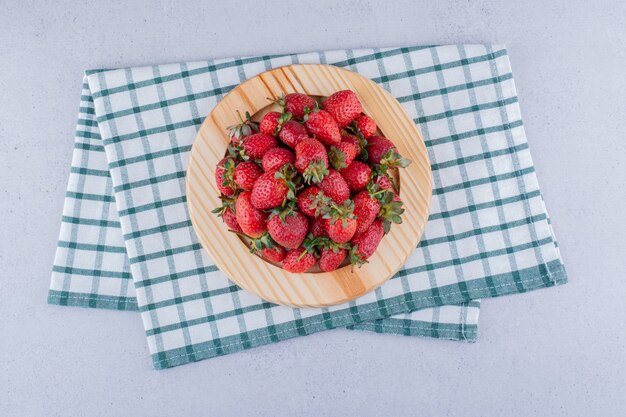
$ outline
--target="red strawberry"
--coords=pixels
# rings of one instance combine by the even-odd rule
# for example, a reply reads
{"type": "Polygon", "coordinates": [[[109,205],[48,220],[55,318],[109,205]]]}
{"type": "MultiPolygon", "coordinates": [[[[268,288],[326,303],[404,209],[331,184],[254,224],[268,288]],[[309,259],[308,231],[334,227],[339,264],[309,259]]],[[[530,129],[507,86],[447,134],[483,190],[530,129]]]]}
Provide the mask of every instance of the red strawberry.
{"type": "Polygon", "coordinates": [[[341,131],[341,138],[342,142],[347,142],[352,143],[358,147],[360,147],[360,145],[359,138],[356,136],[348,133],[344,131],[341,131]]]}
{"type": "Polygon", "coordinates": [[[235,214],[230,208],[226,208],[223,212],[222,216],[224,221],[229,228],[231,230],[237,233],[243,233],[243,231],[239,225],[235,214]]]}
{"type": "Polygon", "coordinates": [[[327,234],[325,228],[323,219],[319,217],[314,217],[310,219],[309,224],[309,230],[311,234],[315,237],[327,236],[327,234]]]}
{"type": "Polygon", "coordinates": [[[284,148],[276,147],[270,149],[263,155],[262,162],[262,167],[265,172],[271,172],[277,170],[286,164],[289,163],[293,164],[295,159],[293,152],[284,148]]]}
{"type": "Polygon", "coordinates": [[[360,115],[354,119],[355,124],[357,128],[366,139],[376,134],[377,126],[374,120],[370,117],[366,115],[360,115]]]}
{"type": "Polygon", "coordinates": [[[235,211],[238,223],[244,233],[252,238],[256,238],[262,235],[267,230],[266,221],[267,214],[264,212],[255,208],[251,202],[251,193],[247,191],[243,191],[238,197],[236,201],[236,207],[235,211]]]}
{"type": "Polygon", "coordinates": [[[339,127],[331,114],[324,110],[317,110],[306,115],[304,124],[309,134],[316,137],[321,142],[326,145],[333,145],[337,144],[341,141],[341,137],[339,127]]]}
{"type": "Polygon", "coordinates": [[[341,133],[342,142],[347,142],[352,143],[358,148],[357,155],[360,159],[367,160],[367,150],[366,152],[367,143],[365,139],[356,136],[345,132],[341,133]]]}
{"type": "Polygon", "coordinates": [[[324,109],[329,112],[341,127],[343,127],[347,125],[362,112],[362,106],[356,94],[350,90],[343,90],[333,94],[324,101],[324,109]]]}
{"type": "Polygon", "coordinates": [[[322,144],[322,143],[315,139],[308,138],[298,143],[295,149],[296,152],[295,165],[296,170],[302,175],[306,183],[319,183],[328,173],[328,158],[326,150],[322,144]]]}
{"type": "Polygon", "coordinates": [[[264,115],[261,121],[259,126],[260,132],[270,135],[277,135],[283,123],[289,120],[291,116],[286,113],[273,112],[269,112],[264,115]]]}
{"type": "Polygon", "coordinates": [[[294,249],[300,246],[306,236],[308,229],[308,221],[306,216],[299,212],[291,210],[287,214],[283,215],[282,213],[273,215],[267,222],[268,231],[273,240],[287,249],[294,249]]]}
{"type": "Polygon", "coordinates": [[[258,123],[252,121],[249,111],[245,113],[245,121],[241,116],[240,112],[237,110],[237,115],[239,120],[238,124],[227,127],[231,143],[237,145],[243,138],[259,131],[259,127],[258,123]]]}
{"type": "Polygon", "coordinates": [[[296,93],[292,93],[285,95],[287,96],[278,99],[277,102],[279,105],[283,106],[285,111],[291,113],[293,118],[302,119],[305,113],[305,109],[312,110],[316,104],[314,99],[304,94],[296,93]]]}
{"type": "Polygon", "coordinates": [[[245,161],[240,163],[235,167],[233,175],[234,181],[240,188],[247,191],[251,190],[258,177],[262,175],[263,171],[256,163],[249,161],[245,161]]]}
{"type": "Polygon", "coordinates": [[[339,245],[335,245],[322,248],[320,252],[319,266],[322,271],[329,272],[334,270],[338,268],[347,256],[348,252],[345,248],[339,247],[339,245]]]}
{"type": "Polygon", "coordinates": [[[276,243],[272,238],[268,232],[264,232],[261,236],[252,240],[252,245],[250,249],[250,253],[257,253],[265,259],[272,262],[281,262],[286,254],[286,250],[281,246],[276,243]]]}
{"type": "Polygon", "coordinates": [[[304,247],[300,247],[289,251],[283,260],[283,269],[289,272],[296,273],[300,273],[305,272],[310,269],[315,265],[316,261],[314,254],[308,251],[304,247]]]}
{"type": "Polygon", "coordinates": [[[246,160],[250,159],[255,160],[261,159],[266,152],[277,145],[277,141],[273,136],[263,133],[256,133],[244,138],[236,152],[240,155],[242,159],[246,160]]]}
{"type": "Polygon", "coordinates": [[[357,226],[357,221],[353,215],[354,203],[348,199],[343,206],[334,205],[329,212],[325,214],[323,218],[324,222],[323,223],[328,236],[336,243],[347,243],[355,234],[357,226]]]}
{"type": "Polygon", "coordinates": [[[379,164],[385,167],[407,167],[411,161],[402,157],[398,152],[394,144],[386,138],[382,136],[371,136],[368,140],[368,162],[371,164],[379,164]]]}
{"type": "Polygon", "coordinates": [[[243,233],[237,221],[235,213],[235,206],[237,198],[236,196],[229,197],[221,195],[220,198],[222,201],[222,205],[215,209],[211,211],[219,216],[225,222],[229,229],[237,233],[243,233]]]}
{"type": "Polygon", "coordinates": [[[282,205],[287,198],[288,188],[281,179],[275,178],[274,172],[267,172],[260,176],[253,186],[252,193],[252,202],[253,206],[259,209],[267,209],[282,205]]]}
{"type": "Polygon", "coordinates": [[[278,112],[267,112],[261,120],[259,128],[260,128],[260,132],[265,134],[272,135],[276,134],[279,124],[278,120],[282,114],[278,112]]]}
{"type": "Polygon", "coordinates": [[[373,192],[366,190],[358,192],[354,198],[354,211],[357,221],[357,226],[355,236],[357,236],[366,231],[374,221],[380,212],[381,205],[373,192]]]}
{"type": "Polygon", "coordinates": [[[331,169],[326,177],[320,182],[319,186],[325,195],[329,197],[339,205],[343,205],[345,201],[349,199],[350,195],[350,190],[348,185],[340,173],[331,169]]]}
{"type": "Polygon", "coordinates": [[[343,177],[348,186],[351,191],[356,192],[361,190],[365,188],[370,181],[371,176],[372,172],[370,166],[363,162],[359,161],[354,161],[346,168],[342,169],[339,171],[343,177]]]}
{"type": "Polygon", "coordinates": [[[338,144],[330,148],[329,154],[329,161],[333,167],[338,170],[339,169],[344,168],[350,165],[359,152],[360,148],[355,144],[351,142],[347,141],[343,141],[338,144]]]}
{"type": "Polygon", "coordinates": [[[258,251],[259,255],[260,255],[265,259],[271,262],[280,263],[285,257],[287,252],[281,245],[276,245],[271,248],[264,248],[258,251]]]}
{"type": "Polygon", "coordinates": [[[315,186],[309,186],[299,193],[297,197],[297,204],[301,212],[310,217],[314,217],[321,214],[330,202],[330,199],[324,195],[319,187],[315,186]]]}
{"type": "Polygon", "coordinates": [[[351,262],[354,264],[360,264],[366,261],[375,251],[384,235],[382,220],[376,219],[372,224],[365,232],[353,238],[350,242],[352,246],[351,253],[351,262]]]}
{"type": "Polygon", "coordinates": [[[267,209],[283,205],[287,199],[296,200],[295,192],[296,186],[296,172],[290,164],[286,164],[279,171],[267,172],[261,175],[254,184],[251,195],[251,201],[253,206],[258,209],[267,209]]]}
{"type": "Polygon", "coordinates": [[[235,161],[229,157],[224,157],[217,165],[215,171],[215,176],[216,184],[218,188],[221,193],[227,196],[233,195],[237,186],[233,180],[233,174],[235,167],[235,161]]]}
{"type": "Polygon", "coordinates": [[[372,183],[378,185],[381,189],[386,190],[391,190],[395,189],[389,177],[385,175],[377,175],[372,179],[372,183]]]}
{"type": "Polygon", "coordinates": [[[288,146],[294,150],[299,142],[303,140],[308,138],[308,133],[305,127],[300,123],[291,119],[283,124],[279,133],[279,138],[288,146]]]}
{"type": "Polygon", "coordinates": [[[334,242],[341,243],[346,243],[350,241],[354,235],[357,227],[357,223],[356,219],[352,218],[347,218],[345,219],[324,219],[324,224],[327,234],[334,242]]]}
{"type": "Polygon", "coordinates": [[[385,153],[393,149],[395,149],[395,145],[391,141],[386,138],[382,136],[372,136],[368,142],[369,147],[368,152],[368,161],[372,164],[379,164],[381,159],[385,153]]]}

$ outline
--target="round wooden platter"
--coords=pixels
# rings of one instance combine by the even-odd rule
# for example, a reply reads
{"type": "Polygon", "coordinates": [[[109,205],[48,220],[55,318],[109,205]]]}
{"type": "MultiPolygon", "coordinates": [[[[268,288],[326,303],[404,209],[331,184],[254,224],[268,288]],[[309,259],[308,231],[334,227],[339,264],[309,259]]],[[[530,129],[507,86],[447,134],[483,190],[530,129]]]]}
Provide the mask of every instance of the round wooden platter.
{"type": "Polygon", "coordinates": [[[335,305],[355,299],[380,286],[400,269],[419,242],[427,220],[432,191],[430,166],[425,145],[417,127],[398,102],[386,91],[370,80],[353,72],[333,66],[315,65],[291,65],[264,72],[242,83],[223,98],[204,121],[193,144],[187,174],[187,202],[192,223],[201,243],[220,270],[239,286],[270,302],[297,307],[317,307],[335,305]],[[273,107],[267,97],[274,99],[283,94],[298,92],[314,96],[327,97],[336,91],[352,89],[361,100],[364,112],[374,118],[382,134],[393,142],[404,157],[412,160],[411,164],[399,173],[400,195],[404,203],[403,223],[392,225],[390,233],[384,237],[377,250],[361,268],[346,266],[329,273],[290,273],[252,254],[239,236],[229,231],[221,219],[210,211],[221,204],[214,176],[215,166],[225,155],[229,141],[227,127],[238,123],[237,111],[244,115],[247,110],[256,120],[273,107]]]}

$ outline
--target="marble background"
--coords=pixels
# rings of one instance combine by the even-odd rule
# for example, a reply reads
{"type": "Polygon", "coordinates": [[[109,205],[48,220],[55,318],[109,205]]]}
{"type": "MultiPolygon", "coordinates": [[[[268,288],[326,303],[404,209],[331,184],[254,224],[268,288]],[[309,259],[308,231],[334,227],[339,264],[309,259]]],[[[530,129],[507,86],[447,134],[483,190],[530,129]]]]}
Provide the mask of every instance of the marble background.
{"type": "Polygon", "coordinates": [[[522,415],[624,415],[626,404],[626,306],[626,215],[626,134],[626,3],[618,1],[378,1],[234,2],[212,1],[32,1],[3,0],[0,4],[0,346],[0,416],[105,416],[228,415],[271,416],[522,415]],[[497,41],[508,46],[529,141],[544,194],[571,280],[567,286],[483,302],[479,341],[472,344],[335,330],[160,372],[152,370],[139,314],[56,307],[45,303],[69,167],[82,73],[89,68],[129,66],[228,56],[343,48],[497,41]]]}

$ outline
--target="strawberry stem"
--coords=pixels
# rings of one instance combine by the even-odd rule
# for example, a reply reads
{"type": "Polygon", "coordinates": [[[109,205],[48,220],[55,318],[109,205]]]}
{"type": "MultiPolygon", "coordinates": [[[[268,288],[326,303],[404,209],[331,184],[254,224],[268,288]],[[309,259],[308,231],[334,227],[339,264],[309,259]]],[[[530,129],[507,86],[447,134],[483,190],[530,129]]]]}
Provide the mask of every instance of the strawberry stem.
{"type": "Polygon", "coordinates": [[[328,153],[329,161],[334,169],[338,170],[347,166],[345,162],[346,158],[346,153],[334,146],[331,147],[328,153]]]}
{"type": "Polygon", "coordinates": [[[309,164],[302,174],[304,181],[308,184],[314,183],[318,185],[329,172],[327,167],[323,160],[319,159],[311,162],[309,164]]]}

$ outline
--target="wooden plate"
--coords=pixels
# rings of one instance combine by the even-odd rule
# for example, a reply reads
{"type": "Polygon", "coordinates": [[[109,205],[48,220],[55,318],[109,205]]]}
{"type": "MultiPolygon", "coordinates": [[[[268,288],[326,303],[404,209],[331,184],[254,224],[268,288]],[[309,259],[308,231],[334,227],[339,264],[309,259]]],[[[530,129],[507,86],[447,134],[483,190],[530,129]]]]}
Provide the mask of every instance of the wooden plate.
{"type": "Polygon", "coordinates": [[[187,202],[193,226],[202,244],[221,271],[239,286],[270,302],[297,307],[317,307],[334,305],[350,301],[380,286],[399,270],[416,247],[426,224],[431,197],[431,170],[424,142],[415,124],[400,105],[390,94],[368,79],[348,70],[326,65],[290,65],[265,72],[246,81],[234,89],[220,101],[203,123],[194,142],[187,172],[187,202]],[[399,173],[400,191],[405,210],[402,224],[393,226],[367,264],[351,272],[350,265],[329,273],[290,273],[250,253],[245,243],[235,234],[228,231],[226,225],[211,210],[220,205],[219,194],[214,177],[215,166],[224,156],[229,142],[226,127],[238,123],[236,111],[249,112],[259,118],[273,107],[268,99],[295,92],[324,97],[345,89],[353,90],[359,96],[366,114],[374,118],[382,134],[394,142],[400,153],[413,162],[399,173]]]}

